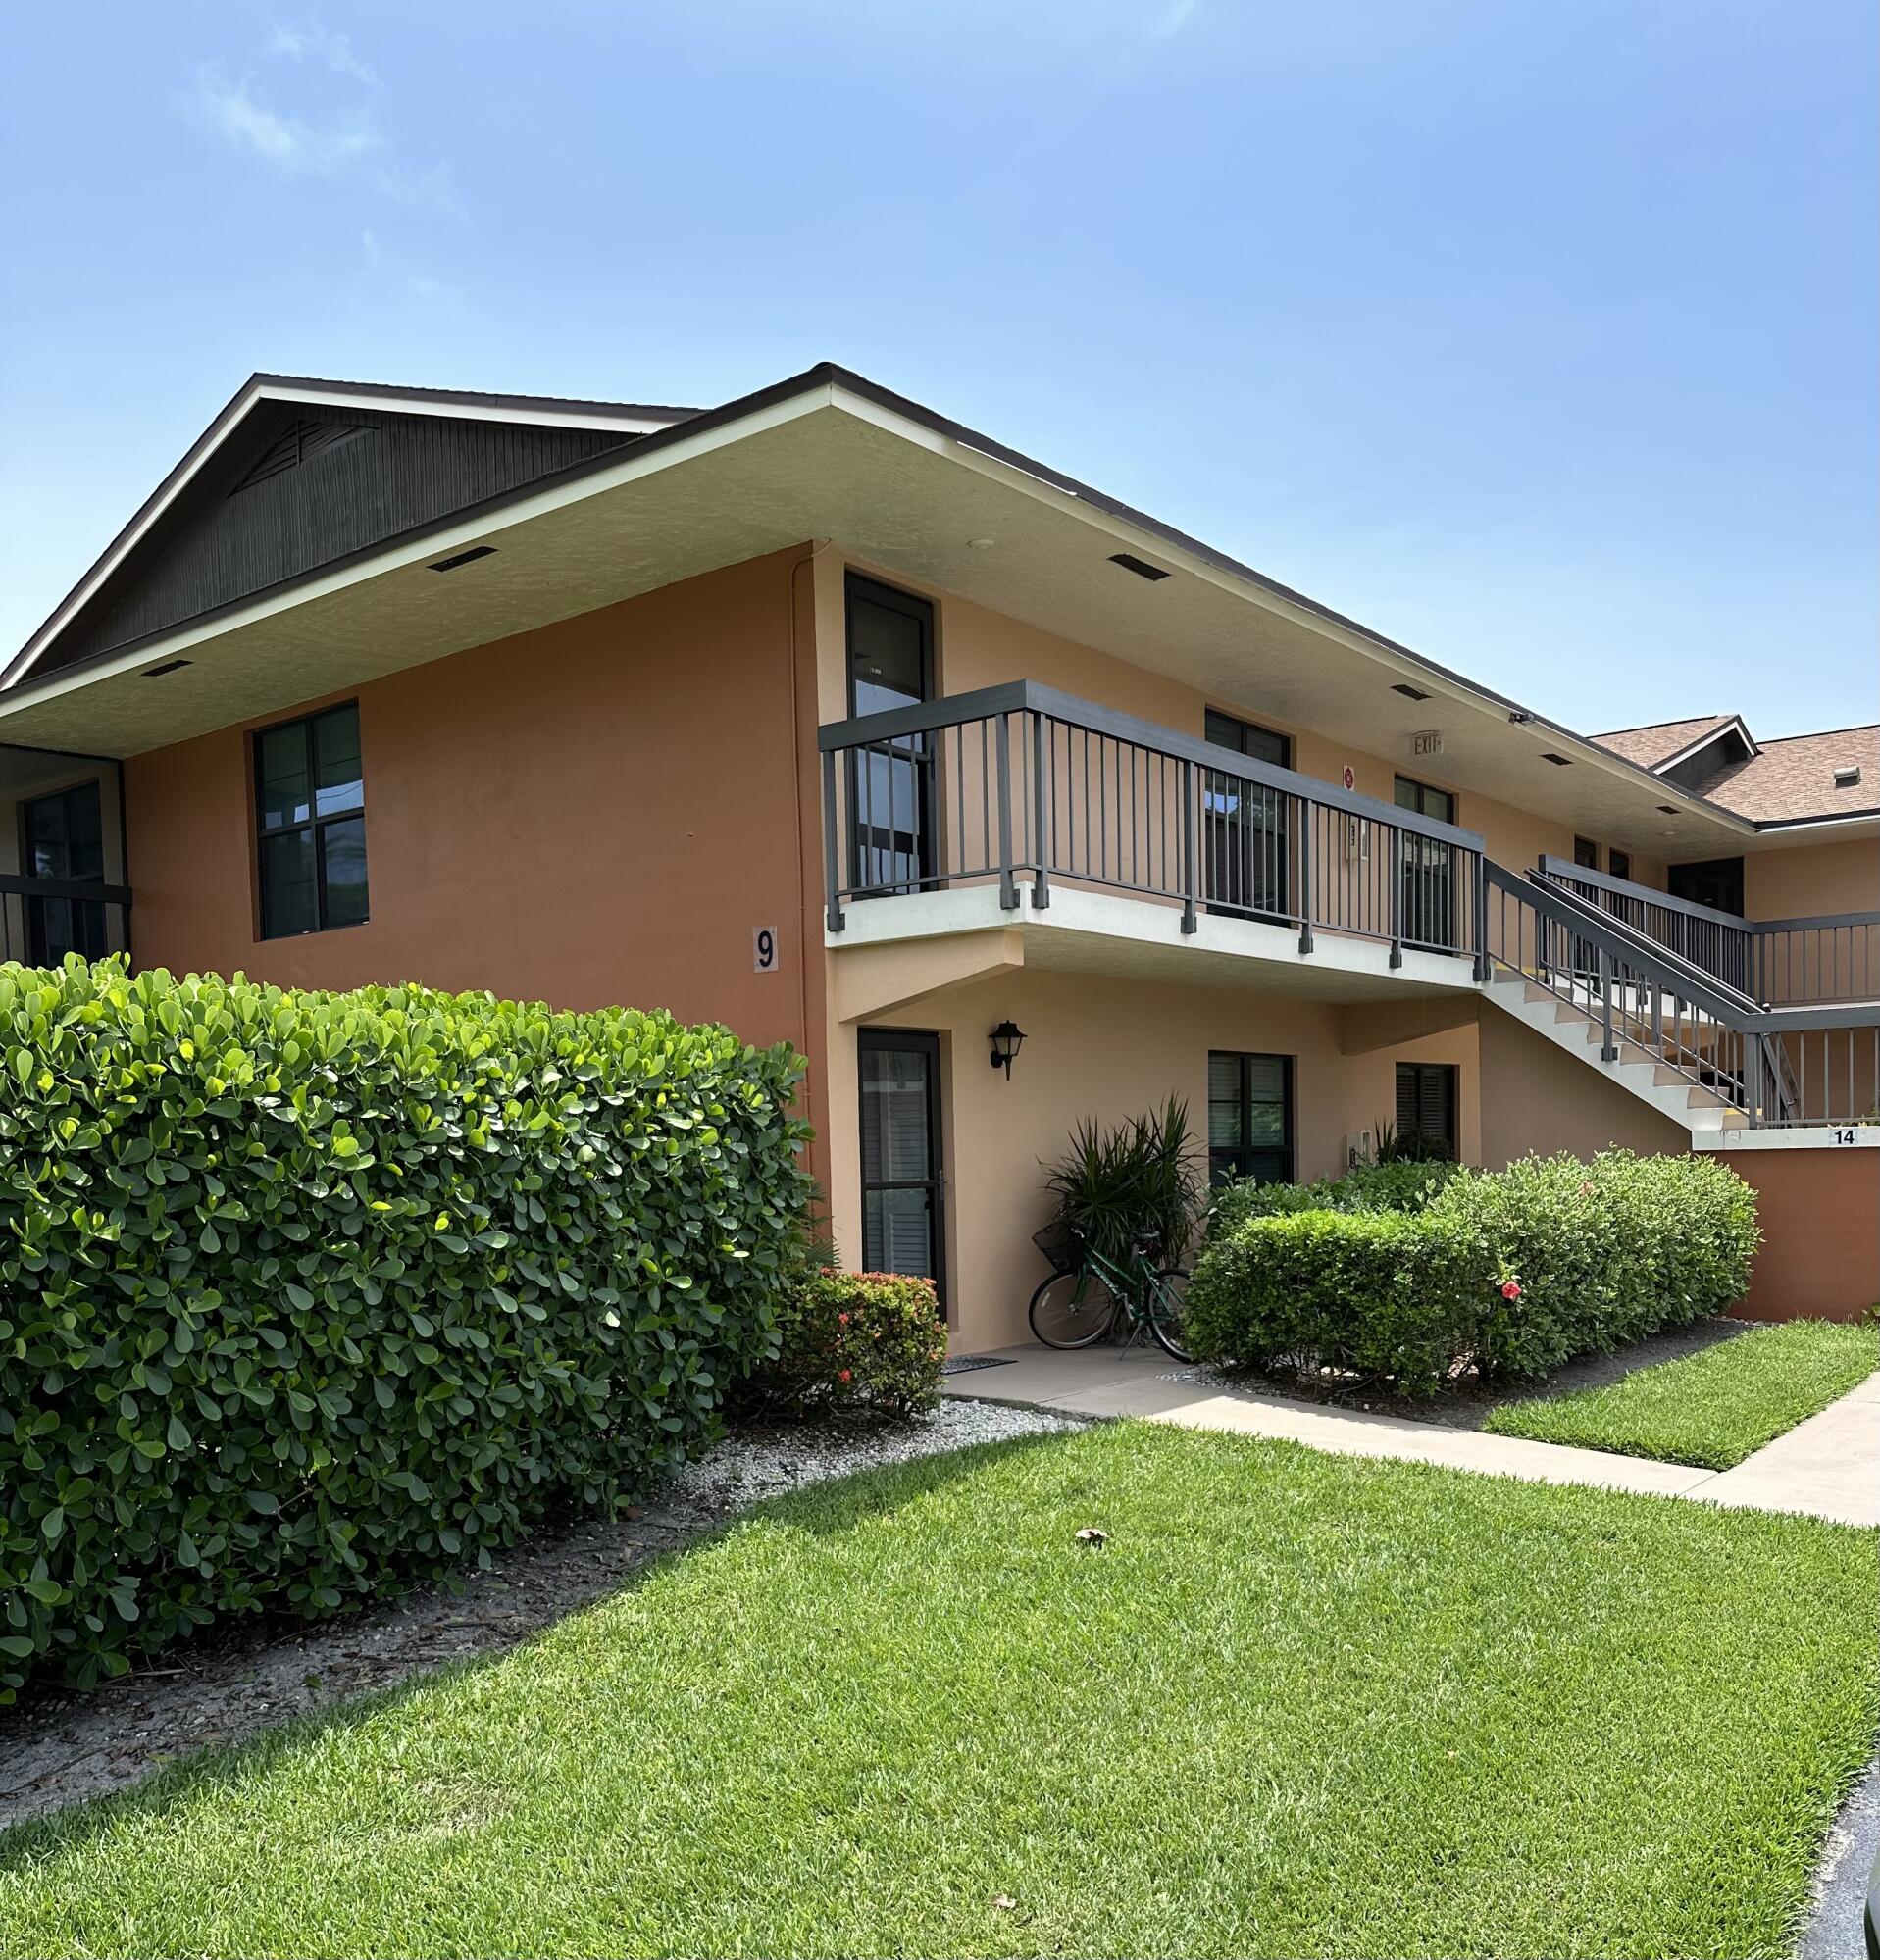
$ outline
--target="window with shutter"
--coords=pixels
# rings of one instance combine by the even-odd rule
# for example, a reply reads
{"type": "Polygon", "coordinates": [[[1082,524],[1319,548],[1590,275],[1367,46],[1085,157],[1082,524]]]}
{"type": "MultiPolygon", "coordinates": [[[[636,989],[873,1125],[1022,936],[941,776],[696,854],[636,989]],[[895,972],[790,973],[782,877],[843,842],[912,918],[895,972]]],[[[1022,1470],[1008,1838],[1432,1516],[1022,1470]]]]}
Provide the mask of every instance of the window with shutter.
{"type": "Polygon", "coordinates": [[[1400,1140],[1416,1137],[1453,1160],[1458,1154],[1457,1120],[1457,1069],[1452,1065],[1398,1063],[1396,1072],[1396,1133],[1400,1140]]]}

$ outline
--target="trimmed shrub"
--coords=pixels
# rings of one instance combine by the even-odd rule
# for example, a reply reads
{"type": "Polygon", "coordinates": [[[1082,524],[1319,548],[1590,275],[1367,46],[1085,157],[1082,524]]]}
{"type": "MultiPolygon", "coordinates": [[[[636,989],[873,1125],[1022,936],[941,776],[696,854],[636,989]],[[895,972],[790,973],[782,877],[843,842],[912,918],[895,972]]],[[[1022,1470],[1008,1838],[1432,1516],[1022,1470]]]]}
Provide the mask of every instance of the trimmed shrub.
{"type": "Polygon", "coordinates": [[[84,1684],[222,1617],[265,1609],[314,1617],[486,1558],[553,1505],[602,1510],[715,1429],[729,1381],[772,1350],[775,1288],[796,1259],[809,1184],[796,1160],[806,1130],[788,1115],[800,1065],[785,1047],[756,1052],[727,1030],[623,1010],[584,1014],[410,986],[332,995],[73,960],[51,973],[0,966],[0,1696],[47,1658],[84,1684]]]}
{"type": "Polygon", "coordinates": [[[1316,1209],[1251,1217],[1209,1236],[1187,1295],[1187,1332],[1196,1358],[1251,1367],[1329,1366],[1391,1381],[1401,1393],[1428,1393],[1471,1365],[1485,1378],[1540,1376],[1567,1360],[1726,1309],[1744,1295],[1757,1237],[1753,1190],[1724,1164],[1704,1156],[1641,1158],[1612,1150],[1586,1164],[1572,1158],[1527,1159],[1498,1173],[1452,1174],[1416,1212],[1316,1209]]]}
{"type": "Polygon", "coordinates": [[[1337,1180],[1320,1180],[1308,1184],[1240,1181],[1215,1192],[1208,1219],[1209,1237],[1225,1236],[1247,1219],[1317,1210],[1344,1212],[1421,1211],[1461,1168],[1449,1161],[1399,1161],[1359,1165],[1337,1180]]]}
{"type": "Polygon", "coordinates": [[[948,1340],[932,1281],[890,1274],[851,1274],[826,1270],[806,1276],[782,1293],[778,1314],[779,1352],[754,1371],[740,1398],[769,1413],[827,1413],[865,1408],[905,1418],[935,1405],[948,1340]]]}

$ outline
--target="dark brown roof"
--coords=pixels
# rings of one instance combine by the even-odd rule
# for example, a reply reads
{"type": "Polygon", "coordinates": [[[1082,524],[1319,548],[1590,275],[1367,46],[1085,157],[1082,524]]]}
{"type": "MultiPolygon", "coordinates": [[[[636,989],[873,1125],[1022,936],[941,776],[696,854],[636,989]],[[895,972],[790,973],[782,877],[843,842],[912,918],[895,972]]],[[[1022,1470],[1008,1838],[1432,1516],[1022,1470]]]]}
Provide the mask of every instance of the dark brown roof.
{"type": "Polygon", "coordinates": [[[1609,732],[1591,737],[1601,745],[1645,768],[1652,769],[1676,756],[1708,733],[1728,726],[1737,718],[1726,715],[1709,715],[1609,732]]]}
{"type": "Polygon", "coordinates": [[[1756,823],[1777,823],[1868,812],[1880,805],[1880,724],[1762,741],[1757,753],[1702,785],[1705,798],[1756,823]],[[1835,786],[1836,769],[1858,768],[1858,779],[1843,787],[1835,786]]]}

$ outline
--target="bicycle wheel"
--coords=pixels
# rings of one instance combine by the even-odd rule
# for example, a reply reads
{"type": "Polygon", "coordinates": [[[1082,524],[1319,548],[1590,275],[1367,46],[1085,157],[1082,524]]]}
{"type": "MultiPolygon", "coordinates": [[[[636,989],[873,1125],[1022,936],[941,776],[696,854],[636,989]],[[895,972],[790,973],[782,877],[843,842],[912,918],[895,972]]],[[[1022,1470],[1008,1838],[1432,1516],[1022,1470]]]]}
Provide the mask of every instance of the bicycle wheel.
{"type": "Polygon", "coordinates": [[[1168,1269],[1156,1275],[1145,1301],[1151,1331],[1161,1346],[1177,1360],[1188,1362],[1194,1359],[1185,1342],[1185,1306],[1189,1273],[1182,1269],[1168,1269]]]}
{"type": "Polygon", "coordinates": [[[1034,1335],[1044,1345],[1060,1349],[1079,1349],[1101,1339],[1109,1331],[1115,1317],[1117,1302],[1110,1288],[1092,1272],[1056,1273],[1039,1286],[1030,1300],[1029,1319],[1034,1335]]]}

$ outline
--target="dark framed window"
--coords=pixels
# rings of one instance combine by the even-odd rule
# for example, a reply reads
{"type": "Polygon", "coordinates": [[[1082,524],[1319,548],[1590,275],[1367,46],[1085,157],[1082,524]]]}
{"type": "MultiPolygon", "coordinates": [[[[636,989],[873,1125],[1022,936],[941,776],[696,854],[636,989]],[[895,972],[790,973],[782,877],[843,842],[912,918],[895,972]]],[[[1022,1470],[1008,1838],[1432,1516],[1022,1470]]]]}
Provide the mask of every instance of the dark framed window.
{"type": "MultiPolygon", "coordinates": [[[[1456,895],[1457,874],[1455,846],[1441,839],[1406,831],[1402,838],[1399,888],[1399,924],[1403,938],[1413,945],[1451,948],[1459,944],[1456,895]]],[[[1456,822],[1456,799],[1453,793],[1403,776],[1395,777],[1394,799],[1396,806],[1446,824],[1456,822]]]]}
{"type": "Polygon", "coordinates": [[[1400,775],[1394,779],[1394,801],[1397,806],[1435,820],[1449,824],[1455,824],[1456,799],[1453,793],[1400,775]]]}
{"type": "Polygon", "coordinates": [[[1457,1119],[1458,1069],[1452,1064],[1397,1063],[1396,1071],[1396,1131],[1399,1141],[1414,1136],[1455,1161],[1459,1154],[1457,1119]]]}
{"type": "Polygon", "coordinates": [[[255,732],[253,746],[261,938],[275,938],[361,924],[369,917],[363,775],[358,709],[355,701],[255,732]]]}
{"type": "Polygon", "coordinates": [[[1608,850],[1608,873],[1612,878],[1629,880],[1631,876],[1631,864],[1629,853],[1614,847],[1608,850]]]}
{"type": "MultiPolygon", "coordinates": [[[[1202,781],[1204,898],[1211,908],[1256,917],[1284,918],[1288,913],[1290,859],[1286,795],[1278,788],[1252,782],[1225,771],[1206,770],[1202,781]]],[[[1204,736],[1208,744],[1284,768],[1291,766],[1289,737],[1210,707],[1204,711],[1204,736]]]]}
{"type": "MultiPolygon", "coordinates": [[[[104,882],[102,811],[99,784],[94,780],[21,802],[21,863],[28,878],[77,882],[104,882]]],[[[105,911],[102,901],[29,895],[24,900],[29,956],[34,965],[57,965],[70,951],[94,960],[107,952],[105,911]]]]}
{"type": "MultiPolygon", "coordinates": [[[[937,746],[934,734],[918,731],[874,745],[849,757],[850,884],[858,890],[897,892],[917,889],[934,879],[939,872],[935,817],[937,746]]],[[[848,701],[851,718],[921,704],[934,698],[934,608],[931,602],[851,572],[845,579],[848,701]]]]}
{"type": "Polygon", "coordinates": [[[1208,1059],[1208,1136],[1210,1181],[1218,1184],[1250,1178],[1258,1181],[1291,1181],[1293,1175],[1294,1104],[1292,1060],[1290,1056],[1211,1050],[1208,1059]]]}
{"type": "Polygon", "coordinates": [[[1596,841],[1576,835],[1573,841],[1574,864],[1578,867],[1598,871],[1600,867],[1600,849],[1596,841]]]}

